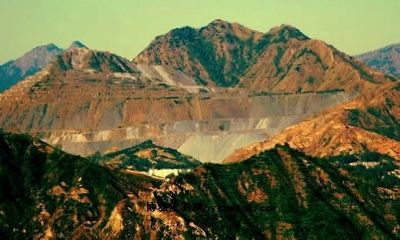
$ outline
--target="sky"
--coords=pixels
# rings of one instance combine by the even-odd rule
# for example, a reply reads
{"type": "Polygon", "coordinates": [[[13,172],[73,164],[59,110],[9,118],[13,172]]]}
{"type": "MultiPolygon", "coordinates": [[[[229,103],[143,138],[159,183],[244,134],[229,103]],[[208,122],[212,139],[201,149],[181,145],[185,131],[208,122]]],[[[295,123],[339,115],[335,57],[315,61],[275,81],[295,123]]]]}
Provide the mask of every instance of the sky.
{"type": "Polygon", "coordinates": [[[174,28],[185,26],[199,27],[204,26],[216,18],[239,23],[245,26],[259,31],[266,32],[273,27],[282,24],[289,24],[297,28],[310,37],[320,39],[351,55],[358,54],[396,43],[400,43],[400,32],[397,27],[400,22],[400,0],[245,0],[89,0],[0,0],[0,64],[18,57],[36,46],[53,43],[63,48],[67,48],[73,40],[79,40],[89,47],[98,50],[106,50],[131,59],[147,46],[157,36],[163,34],[174,28]]]}

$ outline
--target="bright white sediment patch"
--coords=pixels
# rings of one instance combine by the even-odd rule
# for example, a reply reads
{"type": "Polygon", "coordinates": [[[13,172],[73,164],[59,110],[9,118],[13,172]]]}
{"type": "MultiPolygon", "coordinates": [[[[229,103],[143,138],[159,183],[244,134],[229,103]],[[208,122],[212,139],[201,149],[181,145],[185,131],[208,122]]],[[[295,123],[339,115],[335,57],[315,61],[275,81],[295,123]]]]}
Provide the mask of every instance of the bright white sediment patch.
{"type": "Polygon", "coordinates": [[[186,173],[192,171],[189,169],[150,169],[148,172],[149,175],[153,176],[160,177],[164,178],[169,175],[172,174],[176,176],[181,173],[186,173]]]}
{"type": "Polygon", "coordinates": [[[233,134],[215,135],[211,135],[197,134],[190,137],[178,148],[178,151],[182,153],[193,157],[203,162],[212,162],[216,163],[220,162],[236,150],[261,140],[266,139],[265,135],[261,133],[250,133],[248,134],[233,134]]]}

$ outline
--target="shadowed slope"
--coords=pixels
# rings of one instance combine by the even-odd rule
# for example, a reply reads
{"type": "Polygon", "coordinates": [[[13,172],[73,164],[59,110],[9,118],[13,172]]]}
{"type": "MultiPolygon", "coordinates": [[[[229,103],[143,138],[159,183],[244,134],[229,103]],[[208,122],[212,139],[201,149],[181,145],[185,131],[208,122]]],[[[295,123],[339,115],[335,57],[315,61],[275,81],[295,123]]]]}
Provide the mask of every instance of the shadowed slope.
{"type": "MultiPolygon", "coordinates": [[[[65,238],[112,239],[121,238],[154,239],[237,238],[276,239],[289,237],[296,239],[379,238],[386,239],[399,237],[399,183],[399,167],[392,158],[368,151],[359,157],[351,156],[319,159],[309,157],[286,146],[279,146],[241,163],[227,165],[207,164],[197,167],[193,172],[179,175],[168,180],[159,180],[139,173],[106,168],[86,159],[64,153],[28,136],[0,133],[0,184],[2,190],[0,194],[0,236],[5,239],[14,238],[65,238]],[[158,209],[152,209],[152,201],[158,209]]],[[[148,147],[142,145],[135,148],[148,147]]]]}

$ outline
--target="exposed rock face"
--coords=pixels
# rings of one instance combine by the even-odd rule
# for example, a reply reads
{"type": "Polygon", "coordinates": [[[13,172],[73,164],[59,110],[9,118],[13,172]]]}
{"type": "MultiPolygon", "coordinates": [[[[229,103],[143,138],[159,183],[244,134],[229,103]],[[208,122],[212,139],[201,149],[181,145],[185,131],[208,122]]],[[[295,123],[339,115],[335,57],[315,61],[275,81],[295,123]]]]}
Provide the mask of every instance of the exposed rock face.
{"type": "MultiPolygon", "coordinates": [[[[325,159],[312,158],[282,145],[241,163],[226,165],[207,164],[197,167],[191,172],[164,180],[120,168],[100,166],[90,160],[64,153],[44,143],[22,135],[2,134],[0,136],[0,187],[8,190],[0,192],[0,238],[5,239],[61,239],[70,237],[76,239],[193,239],[197,238],[214,239],[232,239],[250,236],[261,239],[295,238],[300,239],[336,239],[340,238],[355,239],[361,237],[368,239],[392,239],[400,237],[399,215],[397,210],[400,197],[398,167],[392,158],[374,153],[366,153],[359,157],[349,156],[325,159]]],[[[147,146],[142,145],[139,151],[142,157],[147,146]]]]}
{"type": "Polygon", "coordinates": [[[168,65],[187,74],[197,80],[201,84],[212,86],[239,86],[254,90],[259,89],[277,92],[294,92],[341,89],[348,91],[356,91],[375,86],[380,83],[389,82],[393,80],[379,72],[371,69],[350,57],[321,41],[310,39],[296,28],[286,25],[275,27],[265,34],[254,31],[235,23],[230,23],[217,19],[205,27],[198,29],[187,27],[176,29],[162,36],[157,37],[147,48],[133,60],[137,63],[168,65]]]}
{"type": "Polygon", "coordinates": [[[4,65],[0,65],[0,92],[11,87],[19,81],[22,80],[28,76],[33,75],[39,71],[50,62],[54,59],[55,56],[60,54],[64,51],[53,44],[47,44],[49,45],[40,46],[35,48],[18,59],[13,61],[6,62],[4,65]]]}
{"type": "Polygon", "coordinates": [[[400,44],[394,44],[380,49],[356,56],[356,58],[365,63],[366,65],[390,75],[397,77],[400,77],[400,44]]]}
{"type": "Polygon", "coordinates": [[[400,126],[400,89],[399,84],[391,84],[359,96],[359,97],[352,101],[339,106],[332,110],[326,111],[315,117],[290,127],[273,138],[248,146],[243,149],[237,151],[226,159],[225,162],[234,162],[246,159],[261,152],[274,147],[277,144],[287,143],[292,147],[314,156],[335,156],[348,153],[360,154],[366,150],[377,152],[391,156],[400,161],[400,144],[399,140],[400,126]]]}

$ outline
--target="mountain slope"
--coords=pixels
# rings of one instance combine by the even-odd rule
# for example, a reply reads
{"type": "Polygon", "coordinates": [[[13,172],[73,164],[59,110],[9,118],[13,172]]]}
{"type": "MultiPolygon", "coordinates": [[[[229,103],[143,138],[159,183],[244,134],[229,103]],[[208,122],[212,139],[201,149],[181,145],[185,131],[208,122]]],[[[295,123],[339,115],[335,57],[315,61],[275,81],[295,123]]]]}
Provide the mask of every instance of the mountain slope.
{"type": "Polygon", "coordinates": [[[239,81],[239,77],[250,63],[255,53],[255,45],[262,35],[261,33],[249,29],[237,23],[230,23],[220,20],[215,20],[203,28],[197,29],[186,27],[175,29],[163,36],[159,36],[144,50],[133,61],[139,63],[155,64],[172,66],[176,69],[181,71],[194,78],[201,84],[211,86],[219,86],[226,87],[236,85],[239,81]]]}
{"type": "Polygon", "coordinates": [[[160,146],[172,147],[203,161],[219,162],[233,151],[264,138],[280,133],[284,128],[297,123],[309,115],[350,100],[361,91],[368,90],[389,81],[383,74],[368,68],[320,41],[310,39],[294,27],[283,25],[263,34],[247,29],[240,25],[218,20],[201,29],[177,29],[166,35],[160,37],[133,63],[112,53],[92,50],[77,41],[43,70],[19,83],[0,95],[0,126],[8,131],[22,133],[27,132],[41,138],[52,145],[58,145],[68,152],[87,156],[99,151],[103,153],[123,149],[150,139],[160,146]],[[198,86],[192,75],[195,68],[204,68],[210,87],[198,86]],[[157,56],[165,60],[165,65],[155,65],[157,56]],[[207,47],[196,41],[212,46],[212,51],[208,52],[207,47]],[[224,63],[223,67],[215,63],[215,58],[224,63]],[[225,78],[217,83],[216,74],[225,78]],[[214,87],[222,86],[239,86],[230,88],[214,87]],[[241,82],[233,83],[235,76],[241,82]],[[219,146],[228,146],[221,152],[219,146]],[[207,65],[219,69],[206,69],[207,65]],[[203,152],[204,141],[208,147],[203,152]],[[181,62],[177,54],[186,61],[181,62]],[[202,63],[193,65],[193,61],[202,63]]]}
{"type": "MultiPolygon", "coordinates": [[[[344,90],[348,92],[359,92],[364,90],[373,88],[381,84],[390,82],[394,80],[375,70],[369,68],[331,46],[322,41],[313,39],[300,41],[297,39],[290,38],[285,42],[270,42],[268,33],[264,36],[268,42],[262,52],[260,52],[255,62],[241,79],[242,86],[252,89],[263,89],[275,92],[298,92],[311,91],[344,90]]],[[[290,31],[296,31],[292,29],[278,28],[278,30],[272,30],[272,36],[276,31],[280,34],[290,31]]]]}
{"type": "Polygon", "coordinates": [[[0,185],[2,190],[0,194],[0,238],[5,239],[22,239],[37,238],[50,239],[75,238],[100,238],[107,239],[112,238],[115,229],[113,217],[117,211],[113,211],[120,201],[127,198],[125,189],[134,189],[138,187],[143,190],[143,181],[150,185],[156,182],[150,178],[136,177],[134,181],[122,183],[125,179],[132,179],[133,177],[108,170],[87,159],[67,154],[31,137],[24,135],[17,135],[0,133],[0,180],[0,185]]]}
{"type": "Polygon", "coordinates": [[[165,181],[138,174],[108,169],[86,159],[64,153],[28,136],[0,133],[0,187],[8,190],[0,192],[0,237],[6,239],[44,238],[49,239],[71,238],[76,239],[193,239],[197,238],[218,239],[246,238],[250,236],[257,239],[275,239],[284,238],[303,239],[372,238],[387,239],[398,238],[400,233],[400,216],[398,167],[393,159],[372,152],[366,153],[359,158],[352,156],[319,159],[307,156],[286,146],[279,146],[241,163],[225,165],[207,164],[200,166],[189,173],[182,174],[165,181]]]}
{"type": "Polygon", "coordinates": [[[54,57],[62,53],[64,51],[53,44],[47,44],[49,45],[40,46],[33,49],[16,60],[8,62],[0,66],[0,91],[4,91],[18,82],[28,76],[33,75],[39,71],[50,62],[54,59],[54,57]]]}
{"type": "Polygon", "coordinates": [[[92,50],[80,43],[76,43],[38,73],[20,82],[0,95],[0,126],[8,131],[18,133],[29,133],[42,139],[48,143],[57,146],[70,153],[87,156],[99,151],[103,154],[107,152],[120,150],[150,139],[158,145],[181,150],[185,153],[203,161],[219,162],[234,150],[256,141],[265,136],[276,134],[286,127],[298,122],[308,115],[349,100],[354,96],[341,91],[289,94],[273,94],[242,89],[233,89],[198,87],[193,79],[169,66],[159,65],[133,64],[123,58],[111,53],[92,50]],[[203,141],[207,141],[208,150],[198,154],[203,145],[203,141]],[[230,146],[224,151],[219,151],[219,146],[230,146]]]}
{"type": "MultiPolygon", "coordinates": [[[[390,157],[368,152],[359,159],[353,156],[319,159],[308,157],[285,146],[279,146],[272,150],[264,152],[241,163],[224,165],[207,164],[196,169],[191,173],[179,176],[162,186],[161,189],[175,189],[173,193],[165,190],[155,193],[158,205],[174,209],[187,222],[193,222],[200,230],[201,237],[214,239],[215,238],[230,239],[251,237],[257,239],[353,239],[364,238],[369,239],[378,238],[387,239],[399,237],[399,191],[399,167],[390,157]],[[392,175],[397,170],[397,177],[392,175]],[[375,167],[364,167],[370,165],[375,167]]],[[[185,232],[189,238],[197,237],[185,232]]]]}
{"type": "Polygon", "coordinates": [[[322,41],[310,39],[299,30],[291,26],[283,25],[272,29],[264,34],[251,30],[235,23],[230,23],[220,20],[215,20],[205,27],[198,29],[187,27],[176,29],[162,36],[157,37],[149,46],[132,61],[138,63],[142,62],[150,64],[168,65],[198,80],[199,84],[205,84],[209,86],[233,87],[237,86],[252,90],[262,90],[276,92],[322,91],[343,89],[349,92],[356,92],[395,80],[375,70],[371,69],[322,41]]]}
{"type": "Polygon", "coordinates": [[[380,49],[363,54],[356,56],[357,59],[365,63],[366,65],[390,75],[397,77],[400,77],[400,44],[395,44],[380,49]]]}
{"type": "Polygon", "coordinates": [[[273,147],[274,145],[287,143],[293,148],[299,149],[310,155],[317,156],[334,156],[351,153],[356,154],[361,153],[367,150],[389,155],[400,161],[400,144],[399,140],[400,126],[400,88],[398,83],[375,89],[374,91],[364,93],[351,102],[340,105],[334,109],[323,112],[316,116],[286,129],[281,133],[271,138],[249,146],[237,151],[227,158],[224,162],[234,162],[246,159],[251,156],[273,147]]]}

